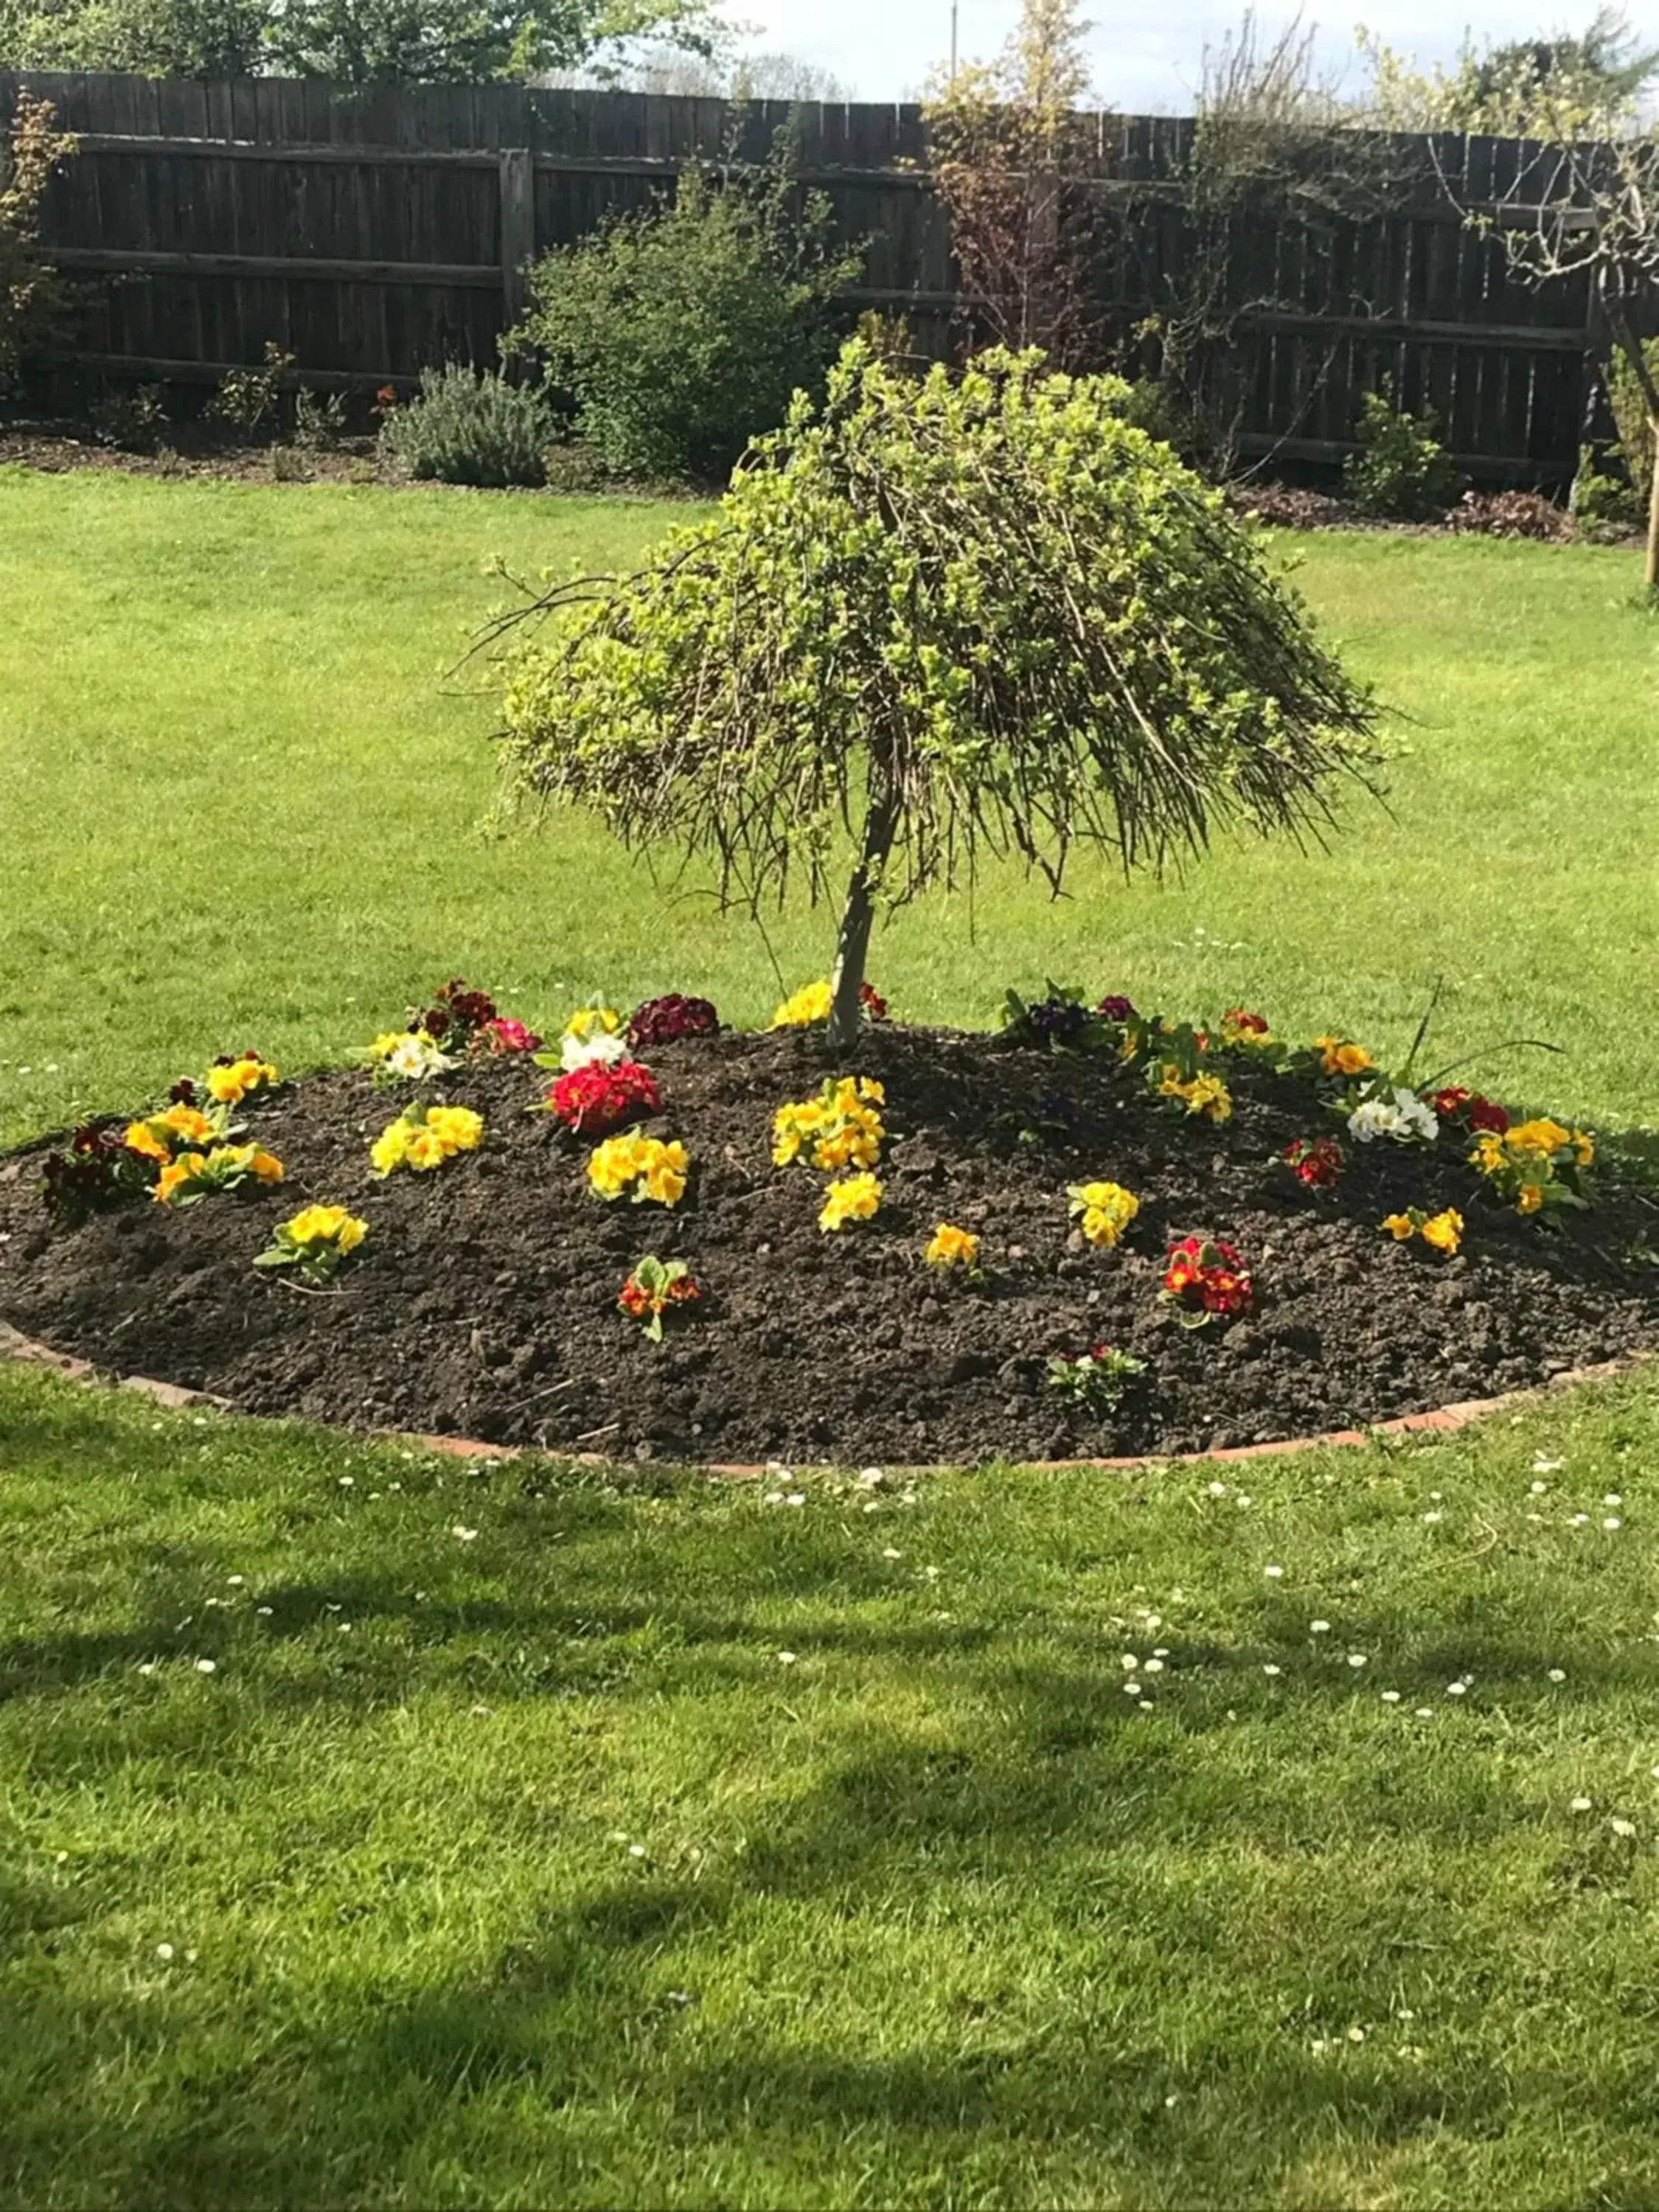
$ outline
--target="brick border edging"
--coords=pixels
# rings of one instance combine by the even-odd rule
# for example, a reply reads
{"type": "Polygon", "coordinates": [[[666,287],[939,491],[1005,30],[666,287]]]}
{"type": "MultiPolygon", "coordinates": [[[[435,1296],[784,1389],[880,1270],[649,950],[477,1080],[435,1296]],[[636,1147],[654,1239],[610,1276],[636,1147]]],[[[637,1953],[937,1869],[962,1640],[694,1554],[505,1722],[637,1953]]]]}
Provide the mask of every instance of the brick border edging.
{"type": "MultiPolygon", "coordinates": [[[[1553,1376],[1542,1384],[1485,1400],[1466,1401],[1376,1424],[1365,1430],[1348,1429],[1308,1437],[1189,1453],[1010,1463],[1036,1474],[1081,1470],[1129,1470],[1160,1466],[1235,1462],[1331,1447],[1364,1447],[1381,1437],[1420,1433],[1449,1435],[1505,1411],[1537,1404],[1565,1389],[1625,1376],[1659,1358],[1659,1348],[1553,1376]]],[[[0,1322],[0,1362],[42,1367],[80,1385],[131,1389],[172,1410],[200,1404],[234,1413],[232,1401],[213,1394],[138,1376],[112,1374],[80,1358],[55,1351],[0,1322]]],[[[486,1443],[477,1439],[381,1430],[348,1431],[379,1441],[410,1443],[454,1458],[514,1460],[533,1455],[587,1468],[636,1471],[647,1462],[614,1460],[601,1455],[486,1443]]],[[[701,1473],[730,1480],[758,1480],[770,1470],[762,1464],[687,1462],[701,1473]]],[[[924,1474],[945,1471],[945,1464],[892,1468],[893,1474],[924,1474]]]]}

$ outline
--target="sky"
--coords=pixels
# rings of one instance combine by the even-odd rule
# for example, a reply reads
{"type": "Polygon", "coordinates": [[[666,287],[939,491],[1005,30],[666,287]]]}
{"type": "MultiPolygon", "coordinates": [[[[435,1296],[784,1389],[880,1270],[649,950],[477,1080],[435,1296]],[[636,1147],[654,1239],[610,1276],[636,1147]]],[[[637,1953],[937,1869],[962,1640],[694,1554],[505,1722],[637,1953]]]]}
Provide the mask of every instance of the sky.
{"type": "MultiPolygon", "coordinates": [[[[932,66],[949,55],[951,0],[726,0],[729,15],[756,27],[755,46],[793,54],[831,70],[857,100],[914,99],[932,66]]],[[[1193,0],[1091,0],[1091,42],[1101,103],[1124,112],[1189,112],[1206,47],[1237,26],[1243,9],[1193,0]]],[[[1477,44],[1558,27],[1581,28],[1595,6],[1554,0],[1518,6],[1514,0],[1335,0],[1326,10],[1306,9],[1305,21],[1318,24],[1322,58],[1340,66],[1352,56],[1355,23],[1425,63],[1451,61],[1468,29],[1477,44]]],[[[1018,0],[959,0],[959,48],[964,58],[988,58],[1002,46],[1018,13],[1018,0]]],[[[1635,0],[1629,18],[1651,36],[1659,36],[1659,0],[1635,0]]],[[[1281,27],[1295,11],[1263,5],[1255,11],[1264,33],[1281,27]]]]}

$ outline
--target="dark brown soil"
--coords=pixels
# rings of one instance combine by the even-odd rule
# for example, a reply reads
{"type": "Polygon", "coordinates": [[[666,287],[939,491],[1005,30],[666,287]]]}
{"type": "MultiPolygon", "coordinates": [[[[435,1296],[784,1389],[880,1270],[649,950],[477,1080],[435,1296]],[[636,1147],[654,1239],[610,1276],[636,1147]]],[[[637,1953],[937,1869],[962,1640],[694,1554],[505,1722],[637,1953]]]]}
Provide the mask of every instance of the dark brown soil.
{"type": "Polygon", "coordinates": [[[0,1167],[0,1315],[31,1335],[112,1368],[217,1392],[244,1410],[672,1460],[919,1462],[1176,1450],[1306,1435],[1521,1387],[1659,1341],[1659,1275],[1628,1255],[1659,1236],[1650,1200],[1604,1188],[1595,1210],[1545,1230],[1487,1200],[1449,1135],[1431,1153],[1382,1144],[1348,1146],[1349,1169],[1334,1196],[1306,1194],[1274,1157],[1292,1137],[1331,1132],[1306,1081],[1231,1063],[1237,1115],[1222,1127],[1165,1117],[1138,1075],[1108,1061],[1049,1057],[981,1036],[883,1027],[839,1066],[805,1032],[684,1041],[653,1055],[667,1108],[656,1128],[690,1145],[694,1182],[679,1210],[603,1203],[588,1194],[584,1150],[532,1107],[549,1078],[523,1060],[485,1061],[444,1079],[441,1094],[486,1115],[485,1146],[430,1175],[373,1178],[367,1147],[406,1094],[377,1092],[356,1072],[308,1079],[246,1113],[249,1127],[288,1166],[283,1190],[213,1198],[179,1215],[141,1199],[72,1230],[53,1225],[39,1195],[40,1147],[0,1167]],[[769,1161],[773,1109],[812,1092],[830,1068],[878,1076],[888,1087],[884,1203],[875,1221],[828,1237],[815,1225],[823,1176],[769,1161]],[[1186,1331],[1157,1297],[1168,1242],[1199,1231],[1240,1243],[1255,1272],[1259,1308],[1250,1319],[1186,1331]],[[249,1266],[276,1221],[310,1200],[348,1203],[371,1223],[368,1243],[331,1292],[309,1292],[249,1266]],[[688,1259],[708,1294],[653,1346],[614,1304],[632,1263],[651,1252],[688,1259]],[[1047,1381],[1046,1358],[1105,1340],[1146,1361],[1112,1419],[1072,1407],[1047,1381]],[[1141,1196],[1142,1214],[1117,1252],[1079,1247],[1067,1223],[1066,1183],[1104,1176],[1141,1196]],[[941,1284],[919,1264],[921,1243],[942,1219],[978,1230],[994,1275],[984,1289],[941,1284]],[[1463,1255],[1449,1261],[1379,1233],[1385,1212],[1455,1204],[1468,1222],[1463,1255]],[[1018,1133],[1065,1115],[1070,1133],[1030,1143],[1018,1133]]]}

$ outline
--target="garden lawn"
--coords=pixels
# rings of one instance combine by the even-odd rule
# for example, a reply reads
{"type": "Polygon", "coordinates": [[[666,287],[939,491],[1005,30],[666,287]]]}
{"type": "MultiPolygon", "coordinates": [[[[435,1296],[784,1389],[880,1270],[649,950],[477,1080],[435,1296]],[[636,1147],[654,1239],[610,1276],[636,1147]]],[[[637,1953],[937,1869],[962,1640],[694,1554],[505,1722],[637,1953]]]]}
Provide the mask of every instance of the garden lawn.
{"type": "MultiPolygon", "coordinates": [[[[516,1011],[547,1020],[600,988],[623,1002],[675,988],[713,995],[730,1018],[764,1019],[779,994],[763,939],[750,923],[720,921],[697,884],[659,888],[590,822],[562,818],[544,833],[489,841],[478,827],[492,801],[495,690],[483,666],[445,675],[503,587],[483,572],[492,553],[519,574],[625,564],[687,509],[631,501],[37,475],[0,469],[0,1142],[139,1101],[216,1052],[257,1042],[289,1068],[338,1060],[452,972],[495,986],[516,1011]]],[[[1603,1124],[1653,1122],[1659,1066],[1650,993],[1659,946],[1659,624],[1634,611],[1637,560],[1624,551],[1356,534],[1291,540],[1306,593],[1357,667],[1399,708],[1390,811],[1356,798],[1328,854],[1230,844],[1173,887],[1125,886],[1097,861],[1079,866],[1065,904],[1001,868],[951,901],[935,897],[878,933],[872,971],[901,1018],[989,1024],[1008,986],[1073,981],[1183,1013],[1258,1003],[1291,1032],[1342,1029],[1389,1056],[1403,1051],[1437,976],[1446,989],[1430,1062],[1502,1037],[1541,1037],[1565,1048],[1482,1064],[1486,1085],[1603,1124]]],[[[827,972],[835,917],[793,910],[768,930],[790,984],[827,972]]]]}
{"type": "Polygon", "coordinates": [[[465,1466],[303,1430],[176,1414],[14,1371],[0,1382],[0,2204],[27,2208],[553,2205],[1255,2207],[1652,2204],[1652,2090],[1659,2040],[1659,1731],[1652,1568],[1659,1420],[1652,1394],[1610,1388],[1449,1441],[1126,1474],[989,1473],[868,1489],[792,1476],[748,1486],[654,1475],[629,1490],[535,1466],[465,1466]]]}

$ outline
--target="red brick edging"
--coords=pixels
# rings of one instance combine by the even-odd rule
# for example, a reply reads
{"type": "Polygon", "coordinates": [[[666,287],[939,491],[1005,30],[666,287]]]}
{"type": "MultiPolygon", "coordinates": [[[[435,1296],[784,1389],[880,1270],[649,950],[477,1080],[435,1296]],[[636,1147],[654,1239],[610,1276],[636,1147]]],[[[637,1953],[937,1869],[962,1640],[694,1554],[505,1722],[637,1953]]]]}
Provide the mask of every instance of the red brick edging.
{"type": "MultiPolygon", "coordinates": [[[[1351,1429],[1304,1437],[1187,1454],[1017,1462],[1036,1473],[1088,1469],[1124,1470],[1160,1465],[1245,1461],[1331,1446],[1365,1446],[1379,1437],[1417,1433],[1447,1434],[1507,1410],[1534,1405],[1567,1388],[1618,1378],[1659,1356],[1644,1352],[1623,1359],[1559,1374],[1541,1386],[1486,1400],[1468,1401],[1380,1423],[1364,1431],[1351,1429]]],[[[204,1404],[222,1411],[234,1410],[228,1400],[144,1377],[106,1374],[91,1362],[51,1349],[0,1322],[0,1361],[42,1367],[76,1383],[132,1389],[171,1409],[204,1404]]],[[[459,1458],[519,1459],[529,1453],[589,1468],[636,1467],[640,1462],[613,1461],[599,1455],[497,1444],[453,1437],[370,1430],[367,1434],[385,1440],[401,1441],[459,1458]]],[[[732,1480],[757,1480],[769,1471],[764,1466],[697,1462],[702,1473],[732,1480]]],[[[938,1471],[918,1468],[893,1469],[905,1474],[938,1471]]]]}

